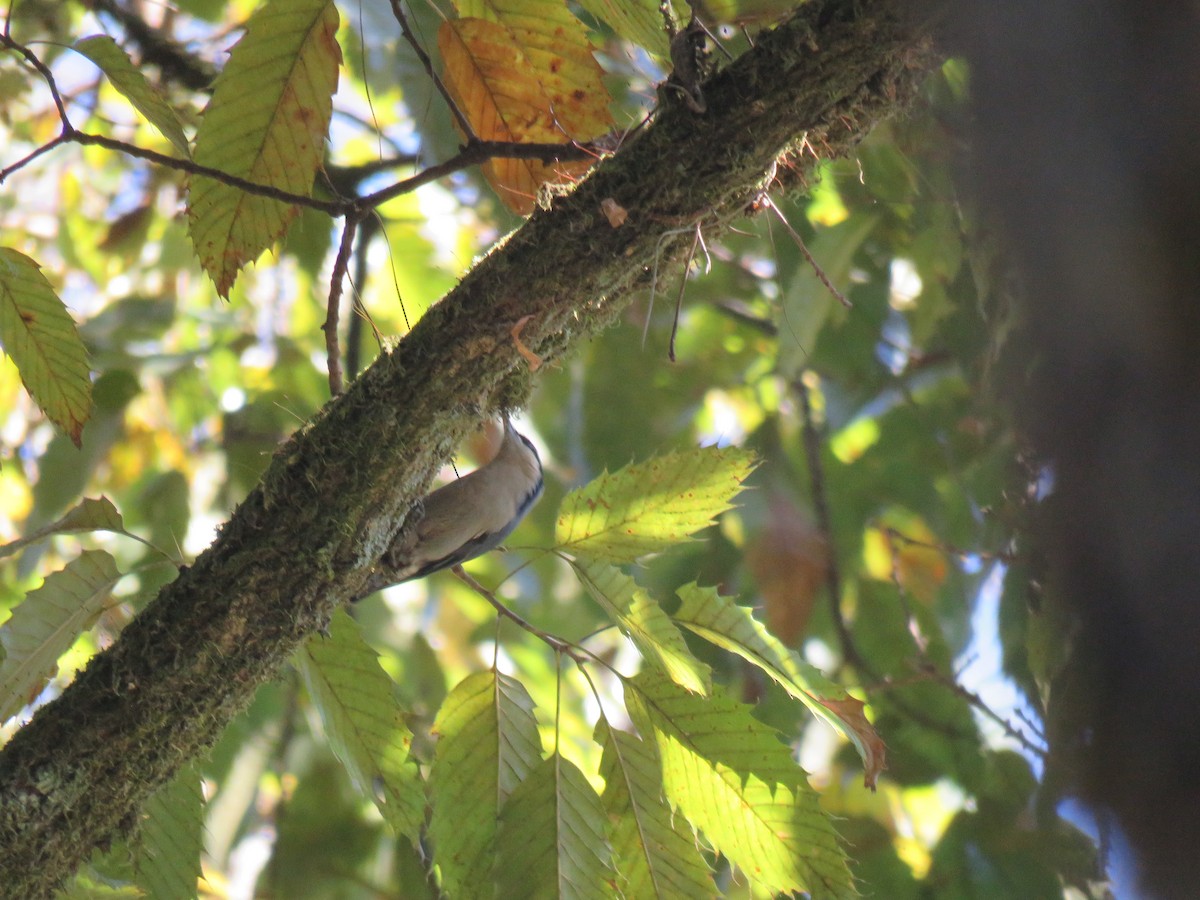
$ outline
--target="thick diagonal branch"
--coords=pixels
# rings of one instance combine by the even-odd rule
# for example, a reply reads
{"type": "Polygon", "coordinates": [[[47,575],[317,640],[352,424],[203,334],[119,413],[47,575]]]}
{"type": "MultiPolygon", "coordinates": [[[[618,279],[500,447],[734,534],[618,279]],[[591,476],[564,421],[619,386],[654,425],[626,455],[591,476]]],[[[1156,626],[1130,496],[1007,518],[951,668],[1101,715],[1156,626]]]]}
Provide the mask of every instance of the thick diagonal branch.
{"type": "MultiPolygon", "coordinates": [[[[698,226],[718,234],[758,197],[778,159],[803,141],[830,154],[847,152],[881,119],[905,105],[933,59],[918,29],[900,19],[904,0],[813,0],[787,25],[760,37],[756,47],[703,87],[708,112],[700,116],[676,102],[573,192],[533,218],[485,260],[399,343],[279,449],[260,485],[244,501],[211,547],[128,626],[115,646],[97,657],[58,700],[43,708],[0,754],[0,894],[10,897],[43,897],[85,860],[96,845],[129,827],[145,799],[185,763],[204,751],[304,639],[323,628],[335,606],[356,594],[434,471],[485,408],[522,403],[528,390],[527,364],[509,332],[528,316],[520,340],[543,359],[559,356],[612,321],[646,279],[657,256],[678,257],[698,226]],[[629,212],[624,225],[612,227],[600,204],[609,197],[629,212]]],[[[802,179],[813,160],[798,155],[786,164],[802,179]]]]}

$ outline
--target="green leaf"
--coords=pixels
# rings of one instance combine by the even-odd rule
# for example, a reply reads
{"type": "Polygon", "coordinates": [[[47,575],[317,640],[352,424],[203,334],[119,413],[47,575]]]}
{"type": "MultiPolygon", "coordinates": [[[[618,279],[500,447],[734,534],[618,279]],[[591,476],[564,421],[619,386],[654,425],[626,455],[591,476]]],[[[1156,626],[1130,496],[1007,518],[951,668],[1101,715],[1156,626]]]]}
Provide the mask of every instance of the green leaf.
{"type": "Polygon", "coordinates": [[[382,815],[397,834],[417,840],[424,818],[424,792],[419,770],[410,757],[412,738],[394,694],[394,684],[381,667],[376,652],[363,639],[358,626],[344,610],[337,611],[332,618],[328,637],[317,635],[309,639],[294,659],[324,726],[332,750],[344,766],[357,791],[373,800],[382,815]]]}
{"type": "Polygon", "coordinates": [[[78,448],[83,428],[91,413],[91,382],[86,350],[70,315],[36,262],[15,250],[0,247],[0,343],[18,369],[23,383],[35,402],[55,424],[62,428],[78,448]]]}
{"type": "Polygon", "coordinates": [[[612,474],[606,471],[589,484],[568,494],[562,502],[556,528],[556,540],[563,549],[613,563],[633,562],[644,555],[664,550],[712,523],[715,517],[731,507],[731,501],[741,489],[741,484],[756,465],[753,453],[739,449],[708,447],[672,453],[637,464],[631,464],[612,474]]]}
{"type": "Polygon", "coordinates": [[[177,114],[150,84],[140,70],[136,68],[124,50],[108,35],[95,35],[77,41],[73,46],[75,50],[92,61],[105,73],[116,90],[121,94],[186,157],[190,156],[190,149],[177,114]]]}
{"type": "MultiPolygon", "coordinates": [[[[261,184],[304,196],[310,194],[329,125],[342,54],[335,38],[339,19],[335,5],[327,0],[269,0],[248,22],[246,35],[233,48],[229,62],[216,81],[213,95],[196,134],[194,162],[261,184]]],[[[297,207],[280,201],[248,193],[208,177],[196,176],[191,181],[188,206],[189,230],[197,254],[221,296],[227,297],[239,271],[283,235],[297,207]]]]}
{"type": "Polygon", "coordinates": [[[691,692],[707,695],[711,687],[711,668],[693,656],[680,632],[655,600],[631,578],[612,566],[580,558],[572,564],[578,576],[591,595],[632,642],[647,661],[669,675],[673,681],[691,692]]]}
{"type": "MultiPolygon", "coordinates": [[[[778,369],[785,379],[794,380],[808,364],[822,330],[831,316],[840,312],[841,308],[830,290],[818,277],[811,262],[802,255],[796,261],[794,270],[786,280],[787,288],[780,300],[780,332],[778,369]]],[[[878,223],[878,216],[858,215],[836,226],[819,229],[815,238],[808,245],[808,249],[827,278],[840,289],[846,289],[854,256],[878,223]]],[[[782,234],[778,240],[789,240],[782,234]]]]}
{"type": "Polygon", "coordinates": [[[627,897],[666,900],[674,898],[709,898],[717,895],[710,870],[697,848],[694,836],[672,812],[664,797],[661,767],[656,745],[622,731],[611,729],[602,719],[596,727],[596,740],[604,747],[600,771],[606,785],[601,799],[610,821],[613,852],[622,894],[627,897]]]}
{"type": "Polygon", "coordinates": [[[678,589],[682,604],[673,617],[698,635],[752,663],[778,683],[792,696],[806,704],[813,712],[854,743],[865,765],[864,779],[868,787],[874,788],[877,775],[885,766],[886,747],[862,712],[863,704],[773,636],[752,615],[750,610],[718,595],[716,588],[705,588],[692,583],[678,589]]]}
{"type": "Polygon", "coordinates": [[[828,816],[819,809],[816,796],[777,733],[754,718],[748,706],[734,702],[715,686],[711,698],[700,698],[682,691],[672,682],[646,670],[625,683],[625,701],[631,717],[645,739],[655,741],[662,764],[663,789],[670,803],[707,837],[714,847],[762,888],[774,892],[808,891],[813,898],[856,896],[844,854],[828,816]]]}
{"type": "Polygon", "coordinates": [[[436,716],[433,732],[440,736],[430,776],[432,814],[428,831],[434,847],[434,862],[440,871],[443,894],[457,898],[492,898],[494,849],[499,813],[507,798],[541,761],[541,742],[529,694],[517,680],[488,670],[470,675],[453,689],[436,716]]]}
{"type": "Polygon", "coordinates": [[[103,851],[97,849],[93,851],[90,859],[75,874],[74,878],[55,893],[54,900],[145,900],[147,894],[135,882],[136,874],[134,870],[130,850],[124,841],[115,840],[103,851]]]}
{"type": "Polygon", "coordinates": [[[135,860],[137,882],[152,898],[193,898],[197,896],[198,880],[202,874],[200,858],[203,847],[203,801],[199,773],[194,766],[187,766],[177,774],[173,780],[153,794],[143,808],[143,820],[139,831],[140,843],[135,860]]]}
{"type": "Polygon", "coordinates": [[[512,793],[502,810],[496,844],[498,896],[535,900],[561,898],[616,898],[615,873],[611,867],[611,853],[603,833],[604,812],[598,796],[577,767],[557,753],[542,761],[512,793]]]}
{"type": "Polygon", "coordinates": [[[107,498],[102,495],[99,499],[85,498],[58,520],[37,530],[26,536],[10,543],[0,546],[0,558],[12,555],[30,544],[52,535],[96,531],[110,531],[127,535],[121,515],[107,498]]]}
{"type": "Polygon", "coordinates": [[[29,593],[0,630],[0,641],[7,654],[0,668],[0,723],[9,718],[33,699],[55,673],[59,657],[69,649],[79,635],[89,628],[102,611],[113,587],[122,576],[109,553],[91,549],[73,560],[63,569],[48,575],[41,587],[29,593]]]}
{"type": "Polygon", "coordinates": [[[659,5],[653,0],[581,0],[581,6],[590,14],[610,26],[617,35],[639,45],[660,59],[669,59],[669,43],[659,5]]]}

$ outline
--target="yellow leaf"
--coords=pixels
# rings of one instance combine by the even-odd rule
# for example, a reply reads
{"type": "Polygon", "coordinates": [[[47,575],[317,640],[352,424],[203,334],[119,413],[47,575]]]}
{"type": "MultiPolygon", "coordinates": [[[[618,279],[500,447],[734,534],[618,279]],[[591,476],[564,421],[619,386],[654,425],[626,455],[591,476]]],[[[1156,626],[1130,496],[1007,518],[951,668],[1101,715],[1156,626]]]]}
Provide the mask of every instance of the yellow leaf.
{"type": "Polygon", "coordinates": [[[879,580],[892,581],[924,604],[932,603],[949,573],[945,550],[940,545],[937,537],[920,517],[890,509],[864,536],[863,556],[868,575],[879,580]]]}
{"type": "Polygon", "coordinates": [[[30,395],[51,420],[66,432],[76,446],[80,445],[83,426],[91,414],[91,382],[86,350],[72,318],[35,261],[13,249],[0,247],[0,345],[15,364],[30,395]]]}
{"type": "MultiPolygon", "coordinates": [[[[481,140],[532,143],[589,142],[613,125],[608,109],[610,100],[581,24],[575,20],[561,21],[549,16],[543,21],[527,16],[500,22],[479,18],[466,18],[442,23],[438,40],[443,59],[445,84],[475,133],[481,140]]],[[[483,166],[483,173],[507,206],[521,214],[531,213],[538,189],[546,182],[564,182],[587,170],[587,162],[545,164],[535,160],[495,159],[483,166]]]]}

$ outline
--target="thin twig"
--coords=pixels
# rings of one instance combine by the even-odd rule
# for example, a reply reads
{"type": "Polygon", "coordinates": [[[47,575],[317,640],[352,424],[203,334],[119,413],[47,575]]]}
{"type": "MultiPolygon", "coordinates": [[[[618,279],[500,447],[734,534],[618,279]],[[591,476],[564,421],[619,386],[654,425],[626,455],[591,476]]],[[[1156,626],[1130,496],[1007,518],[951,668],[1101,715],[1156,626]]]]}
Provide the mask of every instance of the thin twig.
{"type": "Polygon", "coordinates": [[[1046,757],[1049,751],[1029,739],[1025,734],[988,706],[979,695],[963,686],[954,678],[940,673],[931,665],[921,665],[920,671],[934,681],[953,692],[1001,727],[1007,735],[1017,741],[1027,750],[1039,756],[1046,757]]]}
{"type": "MultiPolygon", "coordinates": [[[[882,676],[860,652],[841,610],[841,577],[833,535],[823,463],[821,457],[821,439],[813,417],[811,400],[807,386],[801,378],[792,385],[800,400],[803,422],[803,441],[818,531],[827,548],[826,586],[829,597],[831,615],[844,660],[856,669],[860,677],[876,683],[875,689],[893,686],[890,677],[882,676]]],[[[891,702],[899,712],[922,726],[960,739],[967,737],[950,726],[937,722],[902,699],[893,697],[891,702]]]]}
{"type": "MultiPolygon", "coordinates": [[[[972,731],[961,729],[952,723],[939,721],[931,717],[924,708],[912,705],[898,696],[892,696],[888,702],[900,714],[912,722],[926,729],[956,740],[976,742],[978,736],[972,731]]],[[[925,674],[917,675],[909,679],[896,679],[888,676],[880,680],[872,674],[873,683],[863,685],[868,694],[877,696],[887,692],[931,680],[925,674]]]]}
{"type": "Polygon", "coordinates": [[[890,564],[890,577],[897,591],[897,595],[906,621],[909,633],[913,640],[919,656],[925,661],[929,642],[921,630],[920,624],[913,612],[908,600],[908,593],[904,585],[900,570],[901,562],[899,552],[890,535],[885,532],[889,552],[890,564]]]}
{"type": "Polygon", "coordinates": [[[5,32],[0,37],[0,45],[19,53],[27,62],[39,72],[46,84],[51,94],[64,129],[73,130],[70,125],[66,111],[65,105],[52,72],[44,62],[26,46],[12,39],[6,26],[5,32]]]}
{"type": "Polygon", "coordinates": [[[328,374],[331,396],[337,396],[344,391],[342,364],[340,354],[338,330],[341,296],[359,220],[352,216],[347,216],[333,270],[330,289],[327,301],[327,316],[322,326],[325,336],[328,374]]]}
{"type": "Polygon", "coordinates": [[[450,159],[430,167],[413,176],[361,198],[361,205],[374,208],[397,196],[408,193],[423,185],[460,170],[498,158],[536,160],[546,163],[558,161],[573,161],[596,158],[597,149],[591,144],[521,143],[476,140],[469,143],[450,159]]]}
{"type": "Polygon", "coordinates": [[[402,8],[399,0],[391,0],[390,4],[394,15],[401,28],[403,36],[413,49],[431,81],[442,96],[455,120],[469,144],[476,142],[478,139],[470,123],[435,70],[430,57],[416,37],[402,8]]]}
{"type": "Polygon", "coordinates": [[[354,251],[354,272],[351,279],[352,299],[352,312],[347,331],[346,369],[350,378],[356,377],[361,366],[362,346],[362,323],[370,318],[362,301],[368,274],[368,257],[372,240],[381,227],[380,220],[377,214],[372,213],[366,216],[360,223],[357,233],[357,239],[354,251]]]}
{"type": "Polygon", "coordinates": [[[782,211],[765,193],[762,199],[763,203],[774,211],[787,231],[799,248],[813,270],[815,275],[839,302],[847,309],[852,308],[853,304],[832,282],[809,250],[799,233],[793,228],[782,211]]]}
{"type": "Polygon", "coordinates": [[[672,326],[668,348],[668,357],[671,362],[676,362],[675,344],[677,335],[682,304],[690,270],[700,239],[701,232],[699,224],[697,224],[693,241],[684,263],[680,284],[677,295],[672,326]]]}
{"type": "Polygon", "coordinates": [[[209,63],[184,50],[167,34],[150,26],[144,19],[113,0],[92,0],[89,4],[95,11],[112,17],[120,26],[128,38],[140,48],[140,65],[155,65],[167,77],[194,91],[204,92],[210,89],[217,73],[209,63]]]}
{"type": "MultiPolygon", "coordinates": [[[[380,225],[380,231],[388,248],[387,258],[395,292],[400,306],[405,325],[406,332],[413,330],[409,319],[399,283],[395,260],[396,256],[392,249],[387,229],[382,227],[382,222],[376,212],[373,219],[380,225]]],[[[372,321],[372,327],[375,333],[376,339],[382,348],[382,337],[372,321]]]]}
{"type": "Polygon", "coordinates": [[[342,216],[354,208],[354,201],[328,201],[301,194],[294,193],[269,185],[259,183],[207,166],[196,163],[192,160],[170,156],[101,135],[72,130],[71,140],[82,145],[95,145],[160,164],[165,167],[207,177],[227,185],[238,188],[248,193],[318,210],[335,217],[342,216]]]}
{"type": "Polygon", "coordinates": [[[361,198],[325,200],[291,192],[249,180],[187,159],[167,155],[102,135],[80,131],[70,123],[63,100],[50,70],[30,49],[0,34],[0,45],[19,53],[41,74],[51,92],[63,127],[61,134],[26,157],[0,171],[0,184],[12,174],[54,147],[69,142],[87,146],[98,146],[194,175],[202,175],[252,194],[321,211],[333,217],[357,213],[364,209],[376,207],[398,196],[411,192],[421,186],[458,171],[497,158],[528,159],[545,162],[594,159],[600,149],[590,144],[525,143],[473,140],[453,157],[401,181],[361,198]]]}
{"type": "MultiPolygon", "coordinates": [[[[832,541],[832,530],[821,454],[820,438],[812,418],[812,407],[807,385],[799,379],[793,386],[799,398],[804,419],[803,434],[805,453],[810,474],[812,495],[818,529],[827,544],[829,564],[826,570],[826,582],[830,597],[830,609],[844,659],[876,683],[871,690],[885,690],[902,687],[903,683],[888,677],[882,678],[859,652],[840,608],[841,582],[836,553],[832,541]]],[[[999,723],[1005,731],[1033,752],[1044,755],[1046,751],[1034,744],[985,704],[979,697],[957,683],[953,678],[938,673],[932,665],[923,660],[917,665],[920,675],[946,687],[999,723]]],[[[968,737],[940,723],[934,722],[920,710],[894,696],[891,702],[899,712],[925,727],[941,731],[961,739],[968,737]]]]}
{"type": "Polygon", "coordinates": [[[821,457],[821,440],[813,417],[811,400],[808,387],[801,378],[794,383],[793,388],[799,397],[803,419],[803,441],[817,526],[827,549],[826,585],[829,596],[831,614],[845,660],[856,668],[865,670],[865,661],[859,652],[841,610],[841,577],[833,537],[823,464],[821,457]]]}
{"type": "Polygon", "coordinates": [[[1040,723],[1034,722],[1022,709],[1018,708],[1013,712],[1016,717],[1028,731],[1035,735],[1040,740],[1044,742],[1048,742],[1043,726],[1040,723]]]}
{"type": "Polygon", "coordinates": [[[931,542],[911,537],[890,526],[875,526],[882,531],[889,542],[893,540],[906,545],[932,550],[940,553],[949,557],[955,557],[961,560],[971,557],[977,557],[984,560],[991,560],[1007,564],[1015,563],[1017,558],[1014,553],[1002,551],[964,550],[947,542],[931,542]]]}
{"type": "Polygon", "coordinates": [[[534,626],[495,597],[494,593],[485,588],[471,576],[464,571],[461,565],[451,567],[451,572],[489,602],[501,616],[508,618],[524,630],[541,640],[557,653],[564,654],[580,664],[585,662],[576,652],[574,645],[534,626]]]}
{"type": "Polygon", "coordinates": [[[268,185],[263,185],[196,163],[189,159],[181,159],[107,137],[78,130],[71,123],[63,99],[51,70],[33,51],[6,35],[0,35],[0,45],[21,55],[43,78],[54,102],[62,128],[60,135],[20,160],[0,170],[0,183],[44,153],[63,143],[71,142],[86,146],[95,145],[153,162],[166,167],[206,176],[248,192],[295,204],[312,207],[335,216],[345,214],[347,204],[317,200],[309,197],[290,193],[268,185]]]}
{"type": "Polygon", "coordinates": [[[671,229],[660,235],[655,244],[654,260],[651,275],[650,293],[642,338],[642,347],[644,348],[649,330],[657,288],[659,265],[664,243],[672,237],[690,233],[699,226],[698,221],[684,227],[671,229]]]}
{"type": "Polygon", "coordinates": [[[70,142],[71,138],[68,133],[63,132],[50,141],[38,147],[21,159],[0,170],[0,184],[4,183],[11,174],[23,168],[37,158],[64,143],[70,142]]]}
{"type": "Polygon", "coordinates": [[[741,324],[754,329],[763,334],[772,337],[778,336],[779,331],[778,326],[768,319],[755,315],[752,311],[739,301],[730,299],[722,301],[713,301],[712,305],[714,309],[741,324]]]}

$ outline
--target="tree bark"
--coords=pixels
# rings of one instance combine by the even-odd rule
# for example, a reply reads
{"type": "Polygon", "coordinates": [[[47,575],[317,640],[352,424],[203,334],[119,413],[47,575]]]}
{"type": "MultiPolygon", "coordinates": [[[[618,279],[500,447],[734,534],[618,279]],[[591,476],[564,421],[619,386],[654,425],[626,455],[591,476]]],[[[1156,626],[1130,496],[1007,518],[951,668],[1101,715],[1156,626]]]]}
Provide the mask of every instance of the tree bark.
{"type": "Polygon", "coordinates": [[[1114,812],[1137,853],[1143,889],[1158,897],[1195,897],[1200,880],[1200,654],[1200,364],[1200,185],[1195,172],[1200,133],[1200,18],[1194,4],[1023,0],[1001,4],[976,1],[957,6],[958,23],[971,55],[977,104],[978,175],[985,206],[1007,221],[1011,246],[1024,266],[1028,377],[1005,386],[1032,441],[1055,475],[1041,539],[1051,565],[1049,589],[1068,603],[1079,623],[1070,666],[1053,688],[1049,720],[1052,753],[1046,775],[1069,769],[1067,788],[1114,812]]]}
{"type": "Polygon", "coordinates": [[[481,263],[396,346],[279,448],[266,474],[204,553],[155,599],[58,699],[40,710],[0,753],[0,895],[24,898],[46,896],[109,838],[129,832],[143,801],[207,748],[305,638],[322,630],[334,608],[356,594],[441,462],[485,411],[523,403],[531,375],[509,331],[528,316],[520,339],[542,358],[557,358],[611,322],[647,282],[650,269],[683,255],[697,227],[713,238],[746,212],[778,172],[785,184],[804,184],[817,164],[808,146],[826,158],[849,151],[877,122],[908,104],[922,76],[938,61],[920,25],[906,18],[904,0],[815,0],[703,86],[708,111],[700,116],[672,97],[655,120],[572,192],[541,211],[481,263]],[[611,226],[600,207],[610,197],[630,213],[625,225],[611,226]]]}

